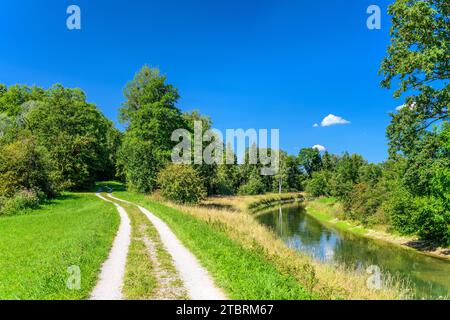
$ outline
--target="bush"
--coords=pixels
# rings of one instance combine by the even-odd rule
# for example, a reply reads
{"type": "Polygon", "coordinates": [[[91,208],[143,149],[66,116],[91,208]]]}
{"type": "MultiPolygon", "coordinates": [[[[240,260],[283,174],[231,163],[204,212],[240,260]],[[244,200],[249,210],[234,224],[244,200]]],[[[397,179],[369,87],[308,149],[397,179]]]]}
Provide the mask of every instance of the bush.
{"type": "Polygon", "coordinates": [[[22,190],[38,190],[43,192],[45,196],[50,197],[56,195],[57,191],[53,182],[54,180],[51,174],[52,168],[49,161],[47,151],[43,148],[37,146],[33,138],[22,138],[14,142],[6,145],[0,148],[0,197],[13,197],[22,190]]]}
{"type": "Polygon", "coordinates": [[[29,190],[22,190],[15,194],[13,197],[0,199],[0,215],[13,215],[24,209],[35,208],[40,204],[40,201],[44,194],[35,191],[29,190]]]}
{"type": "Polygon", "coordinates": [[[438,244],[445,245],[450,244],[449,224],[450,222],[450,213],[446,210],[442,200],[431,197],[424,197],[422,198],[417,198],[415,202],[417,209],[412,213],[414,223],[417,229],[417,233],[421,238],[430,240],[438,244]]]}
{"type": "Polygon", "coordinates": [[[327,180],[328,180],[326,176],[326,172],[316,172],[318,173],[313,173],[312,179],[307,182],[306,188],[305,188],[307,193],[314,197],[324,196],[329,195],[329,184],[327,180]]]}
{"type": "Polygon", "coordinates": [[[194,204],[199,202],[206,197],[206,189],[203,182],[195,170],[190,165],[172,164],[160,172],[158,176],[158,181],[161,191],[162,196],[167,199],[179,203],[187,203],[194,204]]]}
{"type": "Polygon", "coordinates": [[[266,190],[266,187],[262,179],[257,170],[254,170],[251,174],[249,180],[244,184],[239,187],[238,193],[241,195],[253,195],[264,194],[266,190]]]}

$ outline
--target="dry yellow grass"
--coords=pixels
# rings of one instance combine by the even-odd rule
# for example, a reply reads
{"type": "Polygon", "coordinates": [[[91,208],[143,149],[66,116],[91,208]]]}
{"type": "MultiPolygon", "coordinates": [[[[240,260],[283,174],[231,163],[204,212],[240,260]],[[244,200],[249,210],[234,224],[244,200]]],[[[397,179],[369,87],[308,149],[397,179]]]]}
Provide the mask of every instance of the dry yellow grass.
{"type": "Polygon", "coordinates": [[[304,286],[312,291],[322,298],[327,299],[404,299],[409,298],[408,291],[402,285],[392,281],[384,288],[380,290],[369,289],[366,284],[366,277],[341,267],[324,264],[314,260],[308,256],[289,248],[271,231],[257,222],[252,213],[247,209],[251,203],[274,195],[259,196],[217,197],[210,198],[199,206],[184,206],[168,203],[167,204],[195,217],[205,221],[223,226],[228,236],[247,248],[257,250],[262,250],[267,258],[275,264],[280,272],[292,275],[304,286]]]}

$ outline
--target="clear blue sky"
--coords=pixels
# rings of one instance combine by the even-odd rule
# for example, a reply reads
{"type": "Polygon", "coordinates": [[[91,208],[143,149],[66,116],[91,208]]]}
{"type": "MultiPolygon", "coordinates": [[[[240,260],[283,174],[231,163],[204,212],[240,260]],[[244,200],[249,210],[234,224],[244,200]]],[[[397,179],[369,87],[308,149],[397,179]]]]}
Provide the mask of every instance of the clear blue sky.
{"type": "Polygon", "coordinates": [[[167,0],[151,1],[60,0],[48,1],[25,0],[3,1],[0,8],[0,82],[9,85],[20,83],[47,87],[55,83],[82,88],[86,93],[90,102],[96,103],[109,118],[116,121],[118,109],[123,101],[123,87],[143,64],[158,67],[179,90],[181,98],[178,106],[185,111],[197,108],[212,117],[215,128],[280,128],[281,148],[295,155],[300,148],[321,144],[334,153],[347,151],[360,153],[373,162],[383,161],[387,153],[385,129],[389,122],[388,113],[403,103],[392,98],[392,92],[379,87],[380,77],[376,74],[389,42],[389,20],[386,0],[369,1],[363,0],[316,0],[232,1],[228,0],[184,1],[167,0]],[[82,15],[82,31],[69,31],[66,27],[66,8],[71,4],[80,5],[82,15]],[[371,3],[382,7],[382,30],[369,30],[366,26],[366,9],[371,3]],[[319,123],[329,114],[339,115],[352,123],[346,125],[313,128],[314,123],[319,123]]]}

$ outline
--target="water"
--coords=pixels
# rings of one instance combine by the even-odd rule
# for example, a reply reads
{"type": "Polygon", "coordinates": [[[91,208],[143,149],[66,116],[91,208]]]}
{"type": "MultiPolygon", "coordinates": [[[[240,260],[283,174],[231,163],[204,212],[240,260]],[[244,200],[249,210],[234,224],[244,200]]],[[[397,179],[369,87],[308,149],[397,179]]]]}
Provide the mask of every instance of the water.
{"type": "Polygon", "coordinates": [[[276,232],[288,246],[300,251],[305,252],[322,262],[344,264],[349,267],[364,271],[371,265],[377,266],[382,270],[382,274],[387,272],[402,279],[407,279],[414,289],[416,298],[437,298],[450,296],[450,261],[432,257],[383,242],[366,238],[347,232],[339,231],[324,225],[312,217],[306,214],[302,207],[295,206],[276,209],[258,216],[259,222],[267,226],[276,232]]]}

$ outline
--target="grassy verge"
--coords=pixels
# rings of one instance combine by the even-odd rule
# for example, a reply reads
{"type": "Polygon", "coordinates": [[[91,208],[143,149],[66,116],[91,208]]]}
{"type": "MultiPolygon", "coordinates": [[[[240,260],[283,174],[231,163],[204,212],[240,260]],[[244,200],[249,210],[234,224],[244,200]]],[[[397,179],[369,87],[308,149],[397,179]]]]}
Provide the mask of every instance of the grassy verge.
{"type": "Polygon", "coordinates": [[[342,220],[338,218],[342,211],[334,198],[317,198],[319,199],[310,200],[305,203],[305,208],[308,214],[309,214],[325,224],[329,224],[341,230],[353,232],[360,235],[368,235],[369,230],[360,225],[353,222],[349,221],[342,220]]]}
{"type": "Polygon", "coordinates": [[[92,194],[81,194],[69,193],[35,210],[29,211],[24,215],[0,218],[0,299],[87,299],[97,280],[99,271],[102,264],[107,257],[117,230],[120,218],[114,206],[99,199],[92,194]],[[81,285],[79,290],[68,289],[67,282],[72,274],[67,269],[72,266],[79,266],[81,273],[81,285]]]}
{"type": "Polygon", "coordinates": [[[144,214],[135,206],[120,202],[110,199],[110,200],[118,203],[126,210],[130,218],[132,229],[131,241],[128,255],[123,289],[123,293],[126,299],[135,300],[148,300],[169,299],[178,300],[188,298],[174,266],[170,255],[164,248],[157,231],[144,214]]]}
{"type": "Polygon", "coordinates": [[[229,237],[225,231],[227,227],[217,221],[205,221],[185,213],[178,209],[161,204],[143,195],[122,191],[114,193],[119,197],[142,205],[164,220],[179,238],[197,257],[213,276],[218,286],[222,288],[231,299],[310,299],[316,297],[290,275],[280,273],[272,262],[267,260],[259,247],[253,249],[245,248],[240,244],[229,237]]]}

